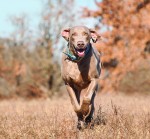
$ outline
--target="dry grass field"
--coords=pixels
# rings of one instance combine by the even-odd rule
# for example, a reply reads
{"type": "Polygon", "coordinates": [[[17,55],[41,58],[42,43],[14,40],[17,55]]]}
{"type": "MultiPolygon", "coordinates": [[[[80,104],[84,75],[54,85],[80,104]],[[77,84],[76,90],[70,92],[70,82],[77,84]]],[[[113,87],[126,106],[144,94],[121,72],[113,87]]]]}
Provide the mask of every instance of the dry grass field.
{"type": "Polygon", "coordinates": [[[95,125],[94,129],[85,129],[79,132],[76,128],[76,117],[74,113],[68,97],[58,98],[60,99],[34,100],[29,101],[21,100],[4,100],[0,102],[0,139],[35,139],[97,139],[150,139],[150,96],[141,96],[109,95],[97,95],[96,102],[95,125]]]}

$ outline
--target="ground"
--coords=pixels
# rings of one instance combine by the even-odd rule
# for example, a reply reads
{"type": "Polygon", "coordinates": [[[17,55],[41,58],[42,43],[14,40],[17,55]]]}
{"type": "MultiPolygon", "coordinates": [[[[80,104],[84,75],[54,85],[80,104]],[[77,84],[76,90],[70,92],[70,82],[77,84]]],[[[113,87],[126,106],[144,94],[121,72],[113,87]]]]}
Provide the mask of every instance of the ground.
{"type": "Polygon", "coordinates": [[[142,96],[136,95],[128,96],[121,94],[116,95],[112,95],[104,94],[106,95],[99,94],[96,98],[96,102],[95,125],[94,129],[85,129],[79,132],[76,128],[76,121],[77,119],[75,113],[74,113],[68,96],[56,99],[32,100],[29,101],[17,99],[15,100],[0,100],[0,139],[4,138],[9,139],[28,139],[32,138],[39,139],[92,139],[126,139],[130,138],[135,139],[150,139],[150,96],[142,96]]]}

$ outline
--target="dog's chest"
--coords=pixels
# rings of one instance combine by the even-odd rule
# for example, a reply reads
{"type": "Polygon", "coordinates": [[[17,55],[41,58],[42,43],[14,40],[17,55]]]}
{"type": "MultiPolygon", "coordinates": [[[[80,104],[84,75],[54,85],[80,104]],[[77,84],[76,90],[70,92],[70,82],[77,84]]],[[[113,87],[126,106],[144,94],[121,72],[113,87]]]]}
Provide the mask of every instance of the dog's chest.
{"type": "Polygon", "coordinates": [[[65,80],[70,83],[72,83],[77,86],[82,87],[83,87],[83,88],[87,86],[90,80],[89,73],[87,72],[90,72],[86,69],[89,68],[85,66],[87,65],[83,65],[82,68],[80,67],[79,66],[77,63],[71,61],[67,61],[67,63],[64,68],[65,68],[66,75],[65,76],[65,80]]]}

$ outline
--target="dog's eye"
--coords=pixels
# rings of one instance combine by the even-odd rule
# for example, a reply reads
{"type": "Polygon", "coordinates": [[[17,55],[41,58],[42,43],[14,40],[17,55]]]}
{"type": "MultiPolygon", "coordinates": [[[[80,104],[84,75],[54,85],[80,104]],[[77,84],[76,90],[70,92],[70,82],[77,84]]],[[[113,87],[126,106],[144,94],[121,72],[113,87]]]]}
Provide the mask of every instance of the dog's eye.
{"type": "Polygon", "coordinates": [[[88,33],[84,32],[83,33],[84,36],[88,36],[88,33]]]}
{"type": "Polygon", "coordinates": [[[77,33],[73,33],[72,36],[77,36],[77,33]]]}

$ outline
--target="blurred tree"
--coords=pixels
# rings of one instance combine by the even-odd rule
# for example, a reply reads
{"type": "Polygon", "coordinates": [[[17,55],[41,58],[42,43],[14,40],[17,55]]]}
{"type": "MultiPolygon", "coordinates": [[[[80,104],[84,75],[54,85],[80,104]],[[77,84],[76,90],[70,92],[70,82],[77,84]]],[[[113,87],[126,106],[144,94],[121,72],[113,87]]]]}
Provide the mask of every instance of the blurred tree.
{"type": "Polygon", "coordinates": [[[30,29],[29,19],[27,15],[23,14],[19,16],[12,16],[10,19],[11,24],[13,25],[14,29],[10,38],[6,39],[4,44],[1,46],[0,44],[0,55],[0,63],[2,68],[0,66],[0,75],[2,79],[0,78],[4,84],[7,82],[7,87],[0,86],[0,90],[0,95],[6,92],[1,92],[1,90],[5,90],[6,88],[10,86],[9,90],[7,89],[6,91],[12,90],[16,92],[13,93],[21,97],[40,97],[51,96],[57,93],[62,83],[60,72],[60,65],[57,59],[54,58],[54,54],[60,49],[62,49],[63,45],[64,44],[60,44],[60,34],[61,30],[64,26],[70,26],[74,20],[76,16],[74,16],[74,12],[72,9],[75,0],[60,0],[56,1],[50,0],[43,0],[43,9],[40,16],[40,20],[38,28],[35,32],[30,29]],[[33,35],[36,34],[36,37],[33,35]],[[3,66],[1,63],[4,63],[3,66]]]}
{"type": "Polygon", "coordinates": [[[49,50],[47,51],[52,57],[53,53],[53,49],[56,49],[56,46],[59,41],[60,37],[60,33],[62,29],[65,26],[70,26],[74,21],[76,17],[74,13],[74,12],[71,7],[73,7],[74,3],[74,0],[59,0],[55,1],[51,0],[47,0],[42,2],[44,2],[44,4],[43,9],[41,15],[41,20],[39,25],[40,37],[41,41],[41,45],[45,46],[49,50]],[[50,46],[54,46],[53,48],[50,46]]]}
{"type": "Polygon", "coordinates": [[[27,15],[23,14],[19,16],[14,16],[10,17],[10,21],[12,25],[14,28],[14,33],[13,31],[12,36],[14,43],[15,46],[25,46],[26,44],[27,39],[29,39],[28,36],[29,30],[29,26],[28,19],[27,15]]]}
{"type": "MultiPolygon", "coordinates": [[[[76,17],[71,7],[74,5],[74,0],[59,0],[55,1],[51,0],[45,0],[44,3],[43,9],[41,15],[41,20],[39,24],[39,34],[40,32],[38,43],[38,48],[40,52],[39,52],[41,56],[45,57],[44,66],[47,71],[46,75],[47,75],[49,89],[55,90],[57,88],[53,86],[60,86],[60,85],[62,81],[60,77],[60,70],[59,63],[58,65],[59,60],[54,60],[54,54],[60,55],[59,49],[62,49],[63,44],[60,44],[60,33],[62,29],[65,26],[70,26],[75,19],[76,17]]],[[[59,58],[61,57],[59,56],[58,56],[59,58]]]]}
{"type": "Polygon", "coordinates": [[[123,1],[117,0],[104,0],[100,2],[94,0],[98,8],[96,11],[92,11],[86,8],[84,9],[83,14],[86,18],[90,16],[97,18],[99,22],[96,26],[99,30],[100,29],[106,30],[102,34],[103,37],[106,38],[105,41],[101,41],[96,44],[99,51],[103,52],[102,60],[103,64],[106,69],[106,73],[103,77],[104,79],[101,83],[102,87],[105,92],[109,90],[118,90],[120,83],[127,73],[130,71],[136,70],[138,68],[147,61],[147,65],[149,56],[145,51],[148,51],[148,45],[147,45],[150,40],[150,0],[121,0],[123,1]]]}

